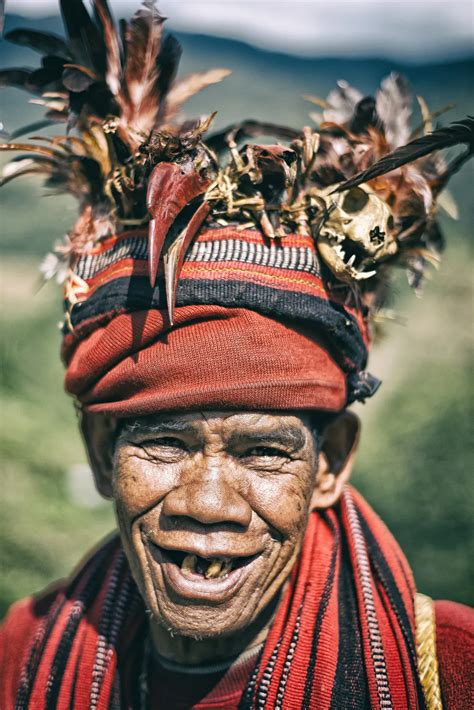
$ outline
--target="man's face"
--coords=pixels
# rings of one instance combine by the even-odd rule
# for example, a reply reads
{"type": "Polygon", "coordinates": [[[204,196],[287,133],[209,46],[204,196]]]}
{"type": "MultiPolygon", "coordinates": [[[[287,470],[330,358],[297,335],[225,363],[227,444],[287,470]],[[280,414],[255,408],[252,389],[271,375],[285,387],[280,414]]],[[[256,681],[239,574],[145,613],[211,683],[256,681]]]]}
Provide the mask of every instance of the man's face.
{"type": "Polygon", "coordinates": [[[125,426],[117,440],[113,481],[113,491],[121,537],[135,579],[147,606],[157,621],[177,635],[207,637],[233,633],[250,625],[283,585],[291,570],[300,549],[306,527],[317,467],[317,450],[309,418],[287,414],[214,412],[155,416],[125,426]]]}

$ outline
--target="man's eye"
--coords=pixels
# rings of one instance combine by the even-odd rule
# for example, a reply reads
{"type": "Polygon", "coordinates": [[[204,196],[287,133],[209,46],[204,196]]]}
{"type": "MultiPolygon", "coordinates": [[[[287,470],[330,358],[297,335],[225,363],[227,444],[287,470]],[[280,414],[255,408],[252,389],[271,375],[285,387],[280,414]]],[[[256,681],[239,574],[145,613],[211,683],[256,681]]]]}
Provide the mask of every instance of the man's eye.
{"type": "Polygon", "coordinates": [[[156,445],[161,446],[184,449],[186,448],[184,442],[176,438],[170,437],[161,437],[155,441],[156,445]]]}
{"type": "Polygon", "coordinates": [[[247,457],[272,458],[289,458],[287,453],[283,450],[274,447],[258,446],[250,449],[245,452],[244,456],[247,457]]]}

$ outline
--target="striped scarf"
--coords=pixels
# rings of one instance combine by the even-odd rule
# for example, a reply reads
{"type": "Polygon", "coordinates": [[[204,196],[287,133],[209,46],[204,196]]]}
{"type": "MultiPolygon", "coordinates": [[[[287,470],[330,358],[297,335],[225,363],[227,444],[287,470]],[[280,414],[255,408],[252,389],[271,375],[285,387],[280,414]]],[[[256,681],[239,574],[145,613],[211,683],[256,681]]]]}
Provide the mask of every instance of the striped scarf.
{"type": "MultiPolygon", "coordinates": [[[[414,584],[408,564],[394,539],[374,512],[354,489],[346,487],[339,505],[333,509],[311,513],[302,551],[259,658],[242,697],[241,708],[344,710],[367,708],[410,710],[425,707],[418,678],[414,637],[414,584]]],[[[118,658],[146,624],[143,605],[117,537],[107,542],[91,556],[60,595],[41,624],[32,642],[23,671],[15,705],[17,710],[52,708],[82,710],[117,709],[121,707],[121,688],[118,658]]]]}

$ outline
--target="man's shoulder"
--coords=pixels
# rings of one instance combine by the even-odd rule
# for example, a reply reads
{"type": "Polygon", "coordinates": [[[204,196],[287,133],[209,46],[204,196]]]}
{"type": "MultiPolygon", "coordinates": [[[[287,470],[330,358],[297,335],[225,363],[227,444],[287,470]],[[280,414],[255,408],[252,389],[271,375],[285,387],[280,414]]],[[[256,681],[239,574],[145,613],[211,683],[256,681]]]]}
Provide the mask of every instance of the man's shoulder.
{"type": "Polygon", "coordinates": [[[435,602],[436,633],[437,653],[439,665],[441,688],[445,707],[451,710],[459,710],[469,707],[474,694],[474,609],[458,603],[443,600],[435,602]]]}
{"type": "Polygon", "coordinates": [[[455,602],[444,600],[434,601],[437,631],[447,638],[465,636],[466,640],[474,638],[474,609],[466,605],[455,602]]]}
{"type": "Polygon", "coordinates": [[[5,709],[13,707],[15,695],[19,685],[21,672],[27,659],[29,650],[36,635],[40,630],[42,622],[45,618],[58,597],[64,589],[64,582],[56,582],[38,595],[29,596],[13,604],[8,611],[6,616],[0,625],[0,666],[2,670],[0,685],[0,708],[5,709]]]}

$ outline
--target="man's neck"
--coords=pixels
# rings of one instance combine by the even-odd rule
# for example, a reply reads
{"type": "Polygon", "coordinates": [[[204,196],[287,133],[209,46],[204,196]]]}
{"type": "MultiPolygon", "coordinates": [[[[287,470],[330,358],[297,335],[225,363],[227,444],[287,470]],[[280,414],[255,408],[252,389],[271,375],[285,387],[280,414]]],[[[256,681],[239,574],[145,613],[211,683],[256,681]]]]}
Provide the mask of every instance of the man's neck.
{"type": "Polygon", "coordinates": [[[190,636],[176,636],[155,621],[151,620],[151,634],[154,647],[159,656],[178,664],[185,665],[192,665],[217,664],[234,658],[262,644],[266,637],[276,612],[280,596],[267,606],[256,620],[247,628],[228,636],[218,636],[202,639],[197,639],[190,636]]]}

